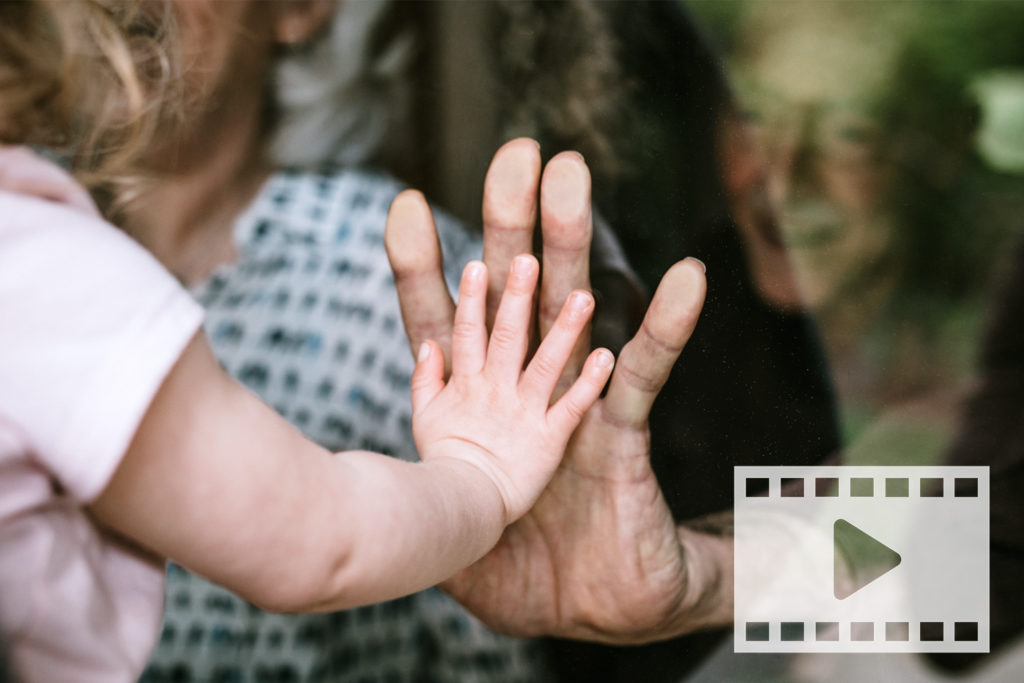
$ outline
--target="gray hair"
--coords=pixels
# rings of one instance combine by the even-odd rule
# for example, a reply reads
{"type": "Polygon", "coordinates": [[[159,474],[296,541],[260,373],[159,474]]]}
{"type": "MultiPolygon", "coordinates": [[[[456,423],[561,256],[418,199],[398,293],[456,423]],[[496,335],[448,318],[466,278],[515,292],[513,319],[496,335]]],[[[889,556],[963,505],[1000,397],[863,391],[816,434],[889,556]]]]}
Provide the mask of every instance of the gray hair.
{"type": "Polygon", "coordinates": [[[391,4],[391,0],[349,0],[341,2],[323,34],[313,41],[278,58],[274,77],[274,94],[277,119],[270,141],[269,156],[276,165],[292,167],[313,167],[328,164],[356,165],[374,161],[384,153],[396,131],[405,125],[412,89],[407,73],[413,50],[413,37],[406,32],[389,35],[383,45],[374,45],[378,27],[391,4]]]}
{"type": "MultiPolygon", "coordinates": [[[[342,0],[327,27],[315,40],[278,58],[274,76],[275,127],[270,138],[270,160],[278,166],[310,168],[326,164],[388,166],[401,146],[412,141],[411,109],[417,86],[411,67],[418,50],[437,46],[465,29],[463,16],[456,12],[443,13],[425,26],[422,21],[412,24],[393,0],[342,0]]],[[[620,108],[626,92],[615,56],[615,39],[600,4],[585,0],[551,3],[538,0],[506,0],[485,5],[489,14],[473,39],[483,41],[488,63],[477,65],[492,83],[498,111],[495,131],[504,139],[523,134],[584,152],[593,170],[615,174],[619,152],[609,132],[622,113],[620,108]]],[[[459,101],[438,104],[436,94],[451,98],[459,83],[430,87],[430,106],[459,106],[459,101]]],[[[432,55],[417,53],[429,63],[432,55]]]]}

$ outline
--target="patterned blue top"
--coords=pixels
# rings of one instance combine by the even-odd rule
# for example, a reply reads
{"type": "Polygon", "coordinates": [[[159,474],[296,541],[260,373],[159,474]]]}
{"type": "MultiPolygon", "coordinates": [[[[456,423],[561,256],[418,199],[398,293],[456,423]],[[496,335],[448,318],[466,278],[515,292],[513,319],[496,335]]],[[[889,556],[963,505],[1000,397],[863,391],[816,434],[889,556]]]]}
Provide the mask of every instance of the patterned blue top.
{"type": "MultiPolygon", "coordinates": [[[[415,460],[408,383],[413,366],[384,245],[385,218],[391,201],[403,187],[391,178],[370,172],[334,169],[319,173],[281,172],[272,177],[234,226],[239,259],[222,267],[192,292],[207,309],[206,330],[221,365],[310,437],[330,450],[367,449],[415,460]]],[[[229,592],[174,566],[169,569],[163,634],[142,681],[219,681],[237,683],[282,681],[535,681],[545,678],[536,643],[497,636],[436,588],[391,602],[329,615],[280,615],[265,613],[229,592]]],[[[450,286],[453,290],[464,263],[480,254],[480,242],[449,216],[436,215],[450,286]]]]}

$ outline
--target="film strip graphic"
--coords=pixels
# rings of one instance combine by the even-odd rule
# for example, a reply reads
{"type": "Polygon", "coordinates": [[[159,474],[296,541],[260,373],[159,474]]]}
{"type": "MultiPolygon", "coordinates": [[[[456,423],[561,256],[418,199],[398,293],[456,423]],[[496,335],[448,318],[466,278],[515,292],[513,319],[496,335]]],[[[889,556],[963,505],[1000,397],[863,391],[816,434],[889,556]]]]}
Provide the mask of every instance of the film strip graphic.
{"type": "Polygon", "coordinates": [[[987,652],[989,648],[989,474],[988,467],[782,467],[735,467],[735,651],[740,652],[987,652]]]}

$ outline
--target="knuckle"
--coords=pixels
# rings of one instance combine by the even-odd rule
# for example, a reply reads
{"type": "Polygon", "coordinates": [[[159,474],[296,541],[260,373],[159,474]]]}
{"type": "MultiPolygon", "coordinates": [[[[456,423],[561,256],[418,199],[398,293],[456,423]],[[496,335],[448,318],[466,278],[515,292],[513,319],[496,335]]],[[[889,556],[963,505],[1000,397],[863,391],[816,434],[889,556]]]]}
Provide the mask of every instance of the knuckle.
{"type": "Polygon", "coordinates": [[[423,367],[417,367],[412,374],[410,381],[410,391],[414,393],[418,393],[427,388],[434,382],[433,378],[427,369],[423,367]]]}
{"type": "Polygon", "coordinates": [[[638,371],[630,364],[621,362],[617,368],[617,372],[623,381],[632,389],[648,394],[655,394],[660,391],[662,384],[660,379],[638,371]]]}
{"type": "Polygon", "coordinates": [[[504,349],[512,347],[521,336],[519,330],[506,324],[501,324],[495,326],[491,336],[491,341],[496,347],[504,349]]]}
{"type": "Polygon", "coordinates": [[[537,354],[532,362],[531,366],[535,374],[541,379],[549,379],[560,374],[561,363],[549,354],[537,354]]]}
{"type": "Polygon", "coordinates": [[[403,285],[408,284],[414,286],[428,283],[435,276],[435,271],[430,265],[419,263],[417,259],[407,259],[404,255],[394,254],[391,257],[393,274],[396,285],[403,285]]]}
{"type": "Polygon", "coordinates": [[[463,341],[472,339],[478,332],[478,325],[474,322],[466,320],[456,320],[453,325],[452,330],[452,334],[453,340],[463,341]]]}
{"type": "Polygon", "coordinates": [[[670,334],[665,334],[660,330],[656,329],[649,319],[645,319],[642,324],[640,332],[647,343],[657,351],[665,354],[678,355],[682,350],[684,346],[683,342],[675,338],[670,334]]]}
{"type": "Polygon", "coordinates": [[[580,403],[574,395],[567,395],[564,400],[564,411],[567,417],[574,422],[578,422],[581,421],[586,411],[584,407],[580,403]]]}
{"type": "Polygon", "coordinates": [[[416,392],[424,388],[428,385],[429,380],[426,373],[421,369],[417,369],[412,375],[410,382],[410,388],[412,392],[416,392]]]}

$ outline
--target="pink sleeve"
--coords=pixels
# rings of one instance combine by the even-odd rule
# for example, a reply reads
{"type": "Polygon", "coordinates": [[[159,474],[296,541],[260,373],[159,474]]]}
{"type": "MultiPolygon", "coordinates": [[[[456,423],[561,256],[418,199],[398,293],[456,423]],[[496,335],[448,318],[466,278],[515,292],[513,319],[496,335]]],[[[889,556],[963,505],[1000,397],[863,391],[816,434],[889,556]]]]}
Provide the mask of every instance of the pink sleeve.
{"type": "Polygon", "coordinates": [[[202,310],[167,271],[148,253],[119,230],[88,214],[43,200],[0,191],[0,419],[16,426],[34,458],[76,499],[85,502],[95,498],[109,481],[157,389],[201,324],[202,310]]]}

